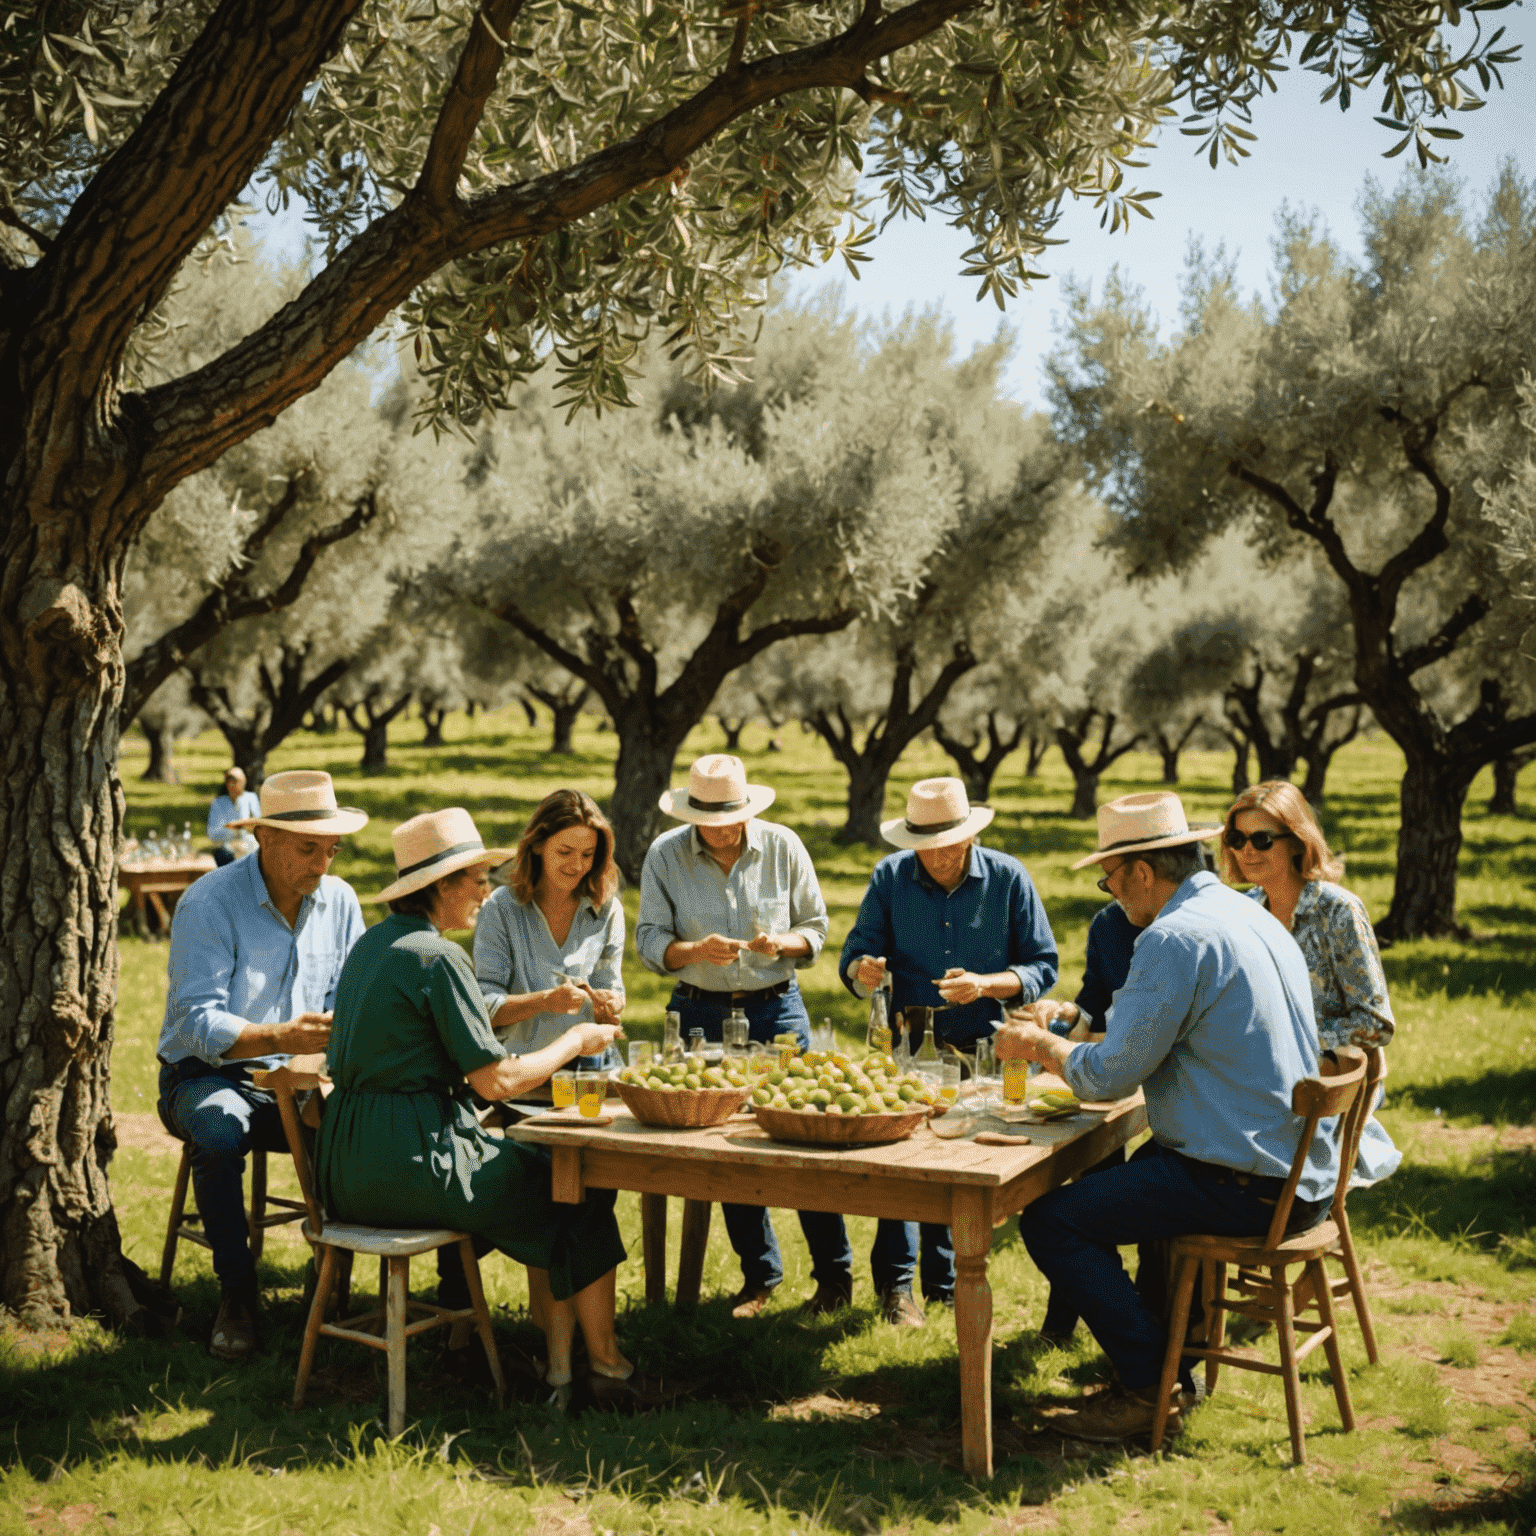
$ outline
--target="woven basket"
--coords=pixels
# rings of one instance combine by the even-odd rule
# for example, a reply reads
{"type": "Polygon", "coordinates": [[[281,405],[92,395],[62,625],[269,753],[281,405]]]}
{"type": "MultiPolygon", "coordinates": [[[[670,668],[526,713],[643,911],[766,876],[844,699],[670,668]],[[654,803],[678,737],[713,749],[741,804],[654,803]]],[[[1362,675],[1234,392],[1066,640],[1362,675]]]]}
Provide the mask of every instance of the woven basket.
{"type": "Polygon", "coordinates": [[[634,1117],[645,1125],[668,1127],[702,1127],[720,1124],[736,1111],[748,1097],[750,1090],[746,1088],[716,1088],[667,1092],[611,1079],[614,1087],[634,1117]]]}
{"type": "Polygon", "coordinates": [[[851,1115],[824,1115],[812,1112],[776,1109],[754,1105],[753,1112],[760,1127],[776,1140],[823,1144],[887,1143],[906,1138],[929,1116],[930,1108],[926,1104],[911,1109],[881,1114],[851,1115]]]}

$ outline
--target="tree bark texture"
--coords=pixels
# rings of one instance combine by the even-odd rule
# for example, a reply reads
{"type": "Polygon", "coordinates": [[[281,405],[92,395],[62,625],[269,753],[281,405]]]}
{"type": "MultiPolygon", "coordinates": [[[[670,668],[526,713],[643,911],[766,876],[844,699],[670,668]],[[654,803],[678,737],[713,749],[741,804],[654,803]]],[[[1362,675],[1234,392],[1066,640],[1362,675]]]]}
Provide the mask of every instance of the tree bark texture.
{"type": "Polygon", "coordinates": [[[840,844],[860,842],[877,848],[883,846],[879,830],[889,776],[908,744],[935,724],[939,712],[958,679],[978,663],[964,640],[954,644],[950,658],[915,707],[911,700],[917,660],[910,650],[899,652],[886,709],[869,728],[862,748],[858,745],[856,728],[840,705],[832,711],[819,710],[810,717],[810,723],[827,744],[848,775],[847,818],[833,839],[840,844]]]}
{"type": "Polygon", "coordinates": [[[141,777],[145,781],[174,785],[179,784],[180,780],[174,764],[174,748],[176,733],[170,725],[163,723],[152,724],[141,718],[138,723],[149,747],[149,763],[141,777]]]}
{"type": "Polygon", "coordinates": [[[1017,724],[1009,737],[1005,738],[998,731],[995,712],[989,711],[985,721],[985,732],[977,731],[968,743],[948,732],[940,721],[936,721],[933,730],[934,739],[954,762],[965,785],[968,798],[974,803],[984,803],[989,799],[991,785],[1002,762],[1021,742],[1025,728],[1017,724]],[[983,740],[987,743],[986,753],[981,752],[983,740]]]}
{"type": "Polygon", "coordinates": [[[1325,802],[1327,775],[1333,758],[1340,749],[1358,736],[1363,718],[1363,709],[1356,705],[1349,724],[1341,734],[1329,736],[1326,717],[1320,722],[1304,744],[1303,749],[1306,766],[1302,789],[1303,795],[1315,809],[1321,809],[1325,802]]]}
{"type": "Polygon", "coordinates": [[[1536,752],[1528,751],[1505,755],[1493,763],[1493,791],[1487,807],[1490,814],[1512,816],[1519,815],[1517,795],[1518,777],[1523,768],[1536,759],[1536,752]]]}
{"type": "Polygon", "coordinates": [[[1118,717],[1112,711],[1103,712],[1098,751],[1091,761],[1084,756],[1083,745],[1092,730],[1094,720],[1102,715],[1096,706],[1090,706],[1073,719],[1068,720],[1056,728],[1056,739],[1074,779],[1074,794],[1070,815],[1079,820],[1093,819],[1096,814],[1098,786],[1103,772],[1118,759],[1135,748],[1143,738],[1140,732],[1121,743],[1115,745],[1112,740],[1118,717]]]}
{"type": "Polygon", "coordinates": [[[1469,773],[1464,765],[1430,761],[1409,764],[1400,786],[1400,824],[1397,846],[1399,876],[1388,917],[1378,928],[1378,935],[1388,942],[1407,936],[1468,938],[1468,932],[1456,919],[1457,862],[1463,838],[1461,819],[1466,795],[1476,770],[1469,773]],[[1400,878],[1405,868],[1414,871],[1413,879],[1400,878]]]}

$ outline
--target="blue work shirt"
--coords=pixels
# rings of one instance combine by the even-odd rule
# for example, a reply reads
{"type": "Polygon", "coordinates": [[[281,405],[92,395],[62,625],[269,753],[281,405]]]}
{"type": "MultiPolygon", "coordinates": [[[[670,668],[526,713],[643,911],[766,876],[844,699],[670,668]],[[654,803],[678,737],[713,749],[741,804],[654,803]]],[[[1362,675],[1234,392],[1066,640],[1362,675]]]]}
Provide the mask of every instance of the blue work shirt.
{"type": "MultiPolygon", "coordinates": [[[[972,843],[966,873],[954,890],[947,892],[924,869],[915,851],[901,851],[877,863],[841,953],[839,972],[850,991],[862,998],[870,993],[849,974],[862,956],[885,957],[892,987],[892,1008],[942,1005],[936,982],[950,967],[988,975],[1011,969],[1020,977],[1022,992],[1007,1001],[1007,1007],[1028,1004],[1048,992],[1058,977],[1058,949],[1038,893],[1025,867],[1011,856],[972,843]]],[[[961,1047],[996,1031],[1005,1003],[984,997],[940,1014],[936,1020],[940,1039],[961,1047]]]]}
{"type": "MultiPolygon", "coordinates": [[[[193,1056],[214,1066],[224,1066],[224,1053],[237,1043],[243,1023],[281,1023],[307,1011],[330,1010],[344,960],[366,927],[358,900],[350,886],[336,876],[324,875],[316,891],[302,900],[296,924],[291,929],[271,899],[261,872],[259,851],[200,877],[179,898],[172,918],[166,1009],[156,1054],[168,1064],[193,1056]]],[[[250,1059],[253,1068],[282,1063],[286,1056],[250,1059]]]]}
{"type": "MultiPolygon", "coordinates": [[[[1081,1099],[1116,1099],[1143,1087],[1151,1132],[1160,1144],[1194,1159],[1261,1176],[1287,1177],[1303,1124],[1291,1111],[1292,1090],[1301,1079],[1318,1074],[1319,1056],[1308,971],[1300,949],[1277,920],[1205,870],[1186,878],[1137,941],[1129,974],[1108,1012],[1104,1041],[1076,1046],[1061,1074],[1081,1099]]],[[[1332,1193],[1338,1175],[1333,1118],[1319,1124],[1296,1194],[1303,1200],[1321,1200],[1332,1193]]]]}
{"type": "Polygon", "coordinates": [[[211,842],[224,846],[243,830],[227,831],[227,823],[233,820],[260,817],[260,800],[253,791],[242,791],[238,799],[233,799],[222,792],[212,801],[206,822],[206,835],[211,842]]]}

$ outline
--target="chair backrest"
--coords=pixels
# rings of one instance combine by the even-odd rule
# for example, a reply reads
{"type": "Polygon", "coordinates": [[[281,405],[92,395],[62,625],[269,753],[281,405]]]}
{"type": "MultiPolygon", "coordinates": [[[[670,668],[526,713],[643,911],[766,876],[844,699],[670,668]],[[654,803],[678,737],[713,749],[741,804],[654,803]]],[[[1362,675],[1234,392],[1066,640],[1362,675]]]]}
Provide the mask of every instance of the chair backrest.
{"type": "Polygon", "coordinates": [[[295,1097],[296,1093],[321,1087],[322,1078],[316,1073],[298,1072],[286,1067],[252,1073],[253,1085],[271,1091],[276,1099],[286,1139],[296,1170],[311,1229],[318,1236],[324,1226],[324,1214],[316,1192],[312,1166],[295,1097]]]}
{"type": "Polygon", "coordinates": [[[1374,1110],[1380,1086],[1386,1075],[1385,1052],[1378,1046],[1356,1046],[1347,1049],[1363,1053],[1366,1068],[1363,1083],[1349,1110],[1344,1139],[1341,1145],[1339,1178],[1335,1192],[1335,1208],[1345,1200],[1352,1171],[1356,1164],[1365,1127],[1374,1110]]]}
{"type": "MultiPolygon", "coordinates": [[[[1285,1235],[1296,1191],[1320,1120],[1333,1116],[1339,1117],[1333,1134],[1340,1154],[1339,1181],[1334,1192],[1336,1200],[1348,1186],[1348,1166],[1342,1161],[1348,1135],[1357,1116],[1349,1112],[1360,1098],[1368,1066],[1364,1053],[1356,1047],[1342,1047],[1322,1054],[1319,1077],[1304,1078],[1295,1085],[1292,1095],[1292,1112],[1305,1121],[1288,1178],[1282,1189],[1266,1239],[1266,1247],[1275,1248],[1285,1235]]],[[[1355,1129],[1354,1142],[1358,1146],[1359,1130],[1355,1129]]]]}

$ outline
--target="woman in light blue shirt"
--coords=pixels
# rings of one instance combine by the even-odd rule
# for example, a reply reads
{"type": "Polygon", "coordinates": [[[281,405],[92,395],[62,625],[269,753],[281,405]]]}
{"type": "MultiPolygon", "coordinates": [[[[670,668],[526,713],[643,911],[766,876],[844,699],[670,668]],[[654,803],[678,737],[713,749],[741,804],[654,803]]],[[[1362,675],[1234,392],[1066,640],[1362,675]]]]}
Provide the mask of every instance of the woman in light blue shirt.
{"type": "MultiPolygon", "coordinates": [[[[474,938],[474,968],[497,1038],[511,1054],[523,1055],[543,1048],[577,1022],[620,1023],[625,1001],[621,964],[626,932],[610,825],[591,797],[578,790],[561,788],[542,800],[522,833],[507,885],[494,893],[479,915],[474,938]]],[[[616,1048],[591,1064],[607,1068],[622,1064],[616,1048]]]]}

